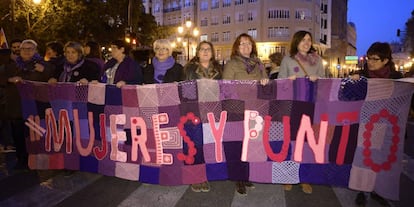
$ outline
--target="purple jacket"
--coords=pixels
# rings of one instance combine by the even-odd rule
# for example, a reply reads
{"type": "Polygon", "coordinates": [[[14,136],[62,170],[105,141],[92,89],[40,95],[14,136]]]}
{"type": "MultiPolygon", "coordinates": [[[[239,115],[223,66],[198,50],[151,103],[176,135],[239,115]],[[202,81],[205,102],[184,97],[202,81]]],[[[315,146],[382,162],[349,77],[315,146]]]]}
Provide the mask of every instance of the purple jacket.
{"type": "MultiPolygon", "coordinates": [[[[142,84],[143,82],[143,77],[142,70],[138,63],[130,57],[129,56],[125,56],[123,60],[119,65],[114,78],[114,83],[116,83],[120,81],[124,81],[128,84],[142,84]]],[[[111,59],[105,63],[104,67],[104,71],[111,68],[117,63],[116,59],[113,58],[111,59]]],[[[105,71],[101,79],[103,83],[104,81],[105,83],[107,79],[105,71]]]]}

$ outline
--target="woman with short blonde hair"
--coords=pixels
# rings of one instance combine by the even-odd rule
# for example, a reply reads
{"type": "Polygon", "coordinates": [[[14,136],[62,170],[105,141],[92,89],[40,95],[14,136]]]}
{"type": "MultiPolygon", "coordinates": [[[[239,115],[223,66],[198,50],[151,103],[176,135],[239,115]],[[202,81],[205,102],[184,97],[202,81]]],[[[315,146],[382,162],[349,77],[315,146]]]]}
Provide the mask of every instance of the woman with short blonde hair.
{"type": "Polygon", "coordinates": [[[183,66],[176,62],[172,55],[172,47],[170,41],[166,39],[160,39],[155,41],[153,45],[153,49],[156,55],[152,58],[152,62],[148,66],[143,72],[144,76],[144,83],[148,84],[159,83],[168,83],[172,82],[181,81],[184,79],[183,66]]]}

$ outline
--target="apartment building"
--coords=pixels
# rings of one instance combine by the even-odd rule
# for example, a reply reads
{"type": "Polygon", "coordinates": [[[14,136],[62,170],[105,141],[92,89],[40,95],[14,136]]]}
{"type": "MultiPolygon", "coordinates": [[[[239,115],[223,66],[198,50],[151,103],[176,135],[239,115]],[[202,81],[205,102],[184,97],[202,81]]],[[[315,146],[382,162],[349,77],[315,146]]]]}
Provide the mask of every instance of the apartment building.
{"type": "MultiPolygon", "coordinates": [[[[334,18],[342,21],[347,19],[347,0],[232,0],[145,0],[147,6],[152,8],[151,11],[159,25],[165,25],[180,26],[185,24],[188,20],[193,23],[191,29],[197,28],[200,35],[196,38],[187,38],[189,45],[180,48],[191,57],[194,56],[196,45],[198,41],[207,40],[213,42],[218,60],[225,61],[230,59],[231,47],[236,37],[242,33],[247,33],[251,35],[257,43],[259,56],[264,62],[268,61],[269,54],[276,52],[287,54],[289,50],[289,43],[294,33],[300,30],[306,30],[312,33],[314,41],[314,46],[322,57],[328,59],[331,57],[325,57],[326,50],[332,47],[332,43],[337,39],[347,39],[346,31],[347,26],[339,25],[335,25],[334,18]],[[336,28],[334,37],[331,32],[334,25],[336,28]],[[335,11],[332,13],[332,5],[334,4],[335,11]]],[[[181,35],[177,33],[170,38],[173,42],[181,35]]],[[[333,62],[331,59],[325,62],[333,62]]],[[[186,40],[181,39],[187,44],[186,40]]]]}

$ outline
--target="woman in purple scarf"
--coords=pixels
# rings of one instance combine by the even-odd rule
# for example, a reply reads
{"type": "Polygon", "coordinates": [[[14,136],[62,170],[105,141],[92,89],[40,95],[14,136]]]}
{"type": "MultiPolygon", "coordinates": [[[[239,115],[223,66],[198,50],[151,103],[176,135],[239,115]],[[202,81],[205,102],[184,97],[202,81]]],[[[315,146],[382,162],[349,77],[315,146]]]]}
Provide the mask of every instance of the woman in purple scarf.
{"type": "MultiPolygon", "coordinates": [[[[95,63],[91,61],[84,58],[83,47],[80,43],[71,41],[65,44],[64,49],[65,60],[59,76],[59,82],[78,82],[82,84],[86,84],[93,80],[99,80],[100,71],[99,66],[95,63]]],[[[53,83],[57,81],[55,78],[49,79],[49,83],[53,83]]]]}
{"type": "Polygon", "coordinates": [[[159,83],[168,83],[172,82],[181,81],[184,79],[183,66],[176,62],[172,56],[172,52],[171,43],[166,39],[159,39],[154,42],[153,47],[156,56],[152,59],[152,63],[148,65],[148,67],[143,71],[144,77],[144,83],[148,84],[159,83]]]}

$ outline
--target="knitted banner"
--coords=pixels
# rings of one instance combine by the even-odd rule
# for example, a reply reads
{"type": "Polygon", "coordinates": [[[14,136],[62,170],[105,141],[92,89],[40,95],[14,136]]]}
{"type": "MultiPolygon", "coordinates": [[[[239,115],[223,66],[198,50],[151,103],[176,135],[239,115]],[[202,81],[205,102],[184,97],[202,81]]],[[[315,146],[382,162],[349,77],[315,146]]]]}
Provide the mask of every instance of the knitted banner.
{"type": "Polygon", "coordinates": [[[35,82],[26,82],[18,86],[22,99],[24,117],[29,130],[26,137],[30,169],[67,169],[91,172],[147,183],[165,185],[178,185],[217,180],[247,180],[263,183],[307,183],[337,186],[364,191],[375,191],[386,198],[398,200],[405,128],[414,84],[382,79],[374,79],[355,81],[336,79],[320,79],[314,82],[301,78],[293,81],[288,79],[274,80],[264,87],[255,81],[215,80],[198,80],[167,84],[129,85],[119,88],[112,85],[99,84],[79,85],[71,83],[50,84],[35,82]]]}

